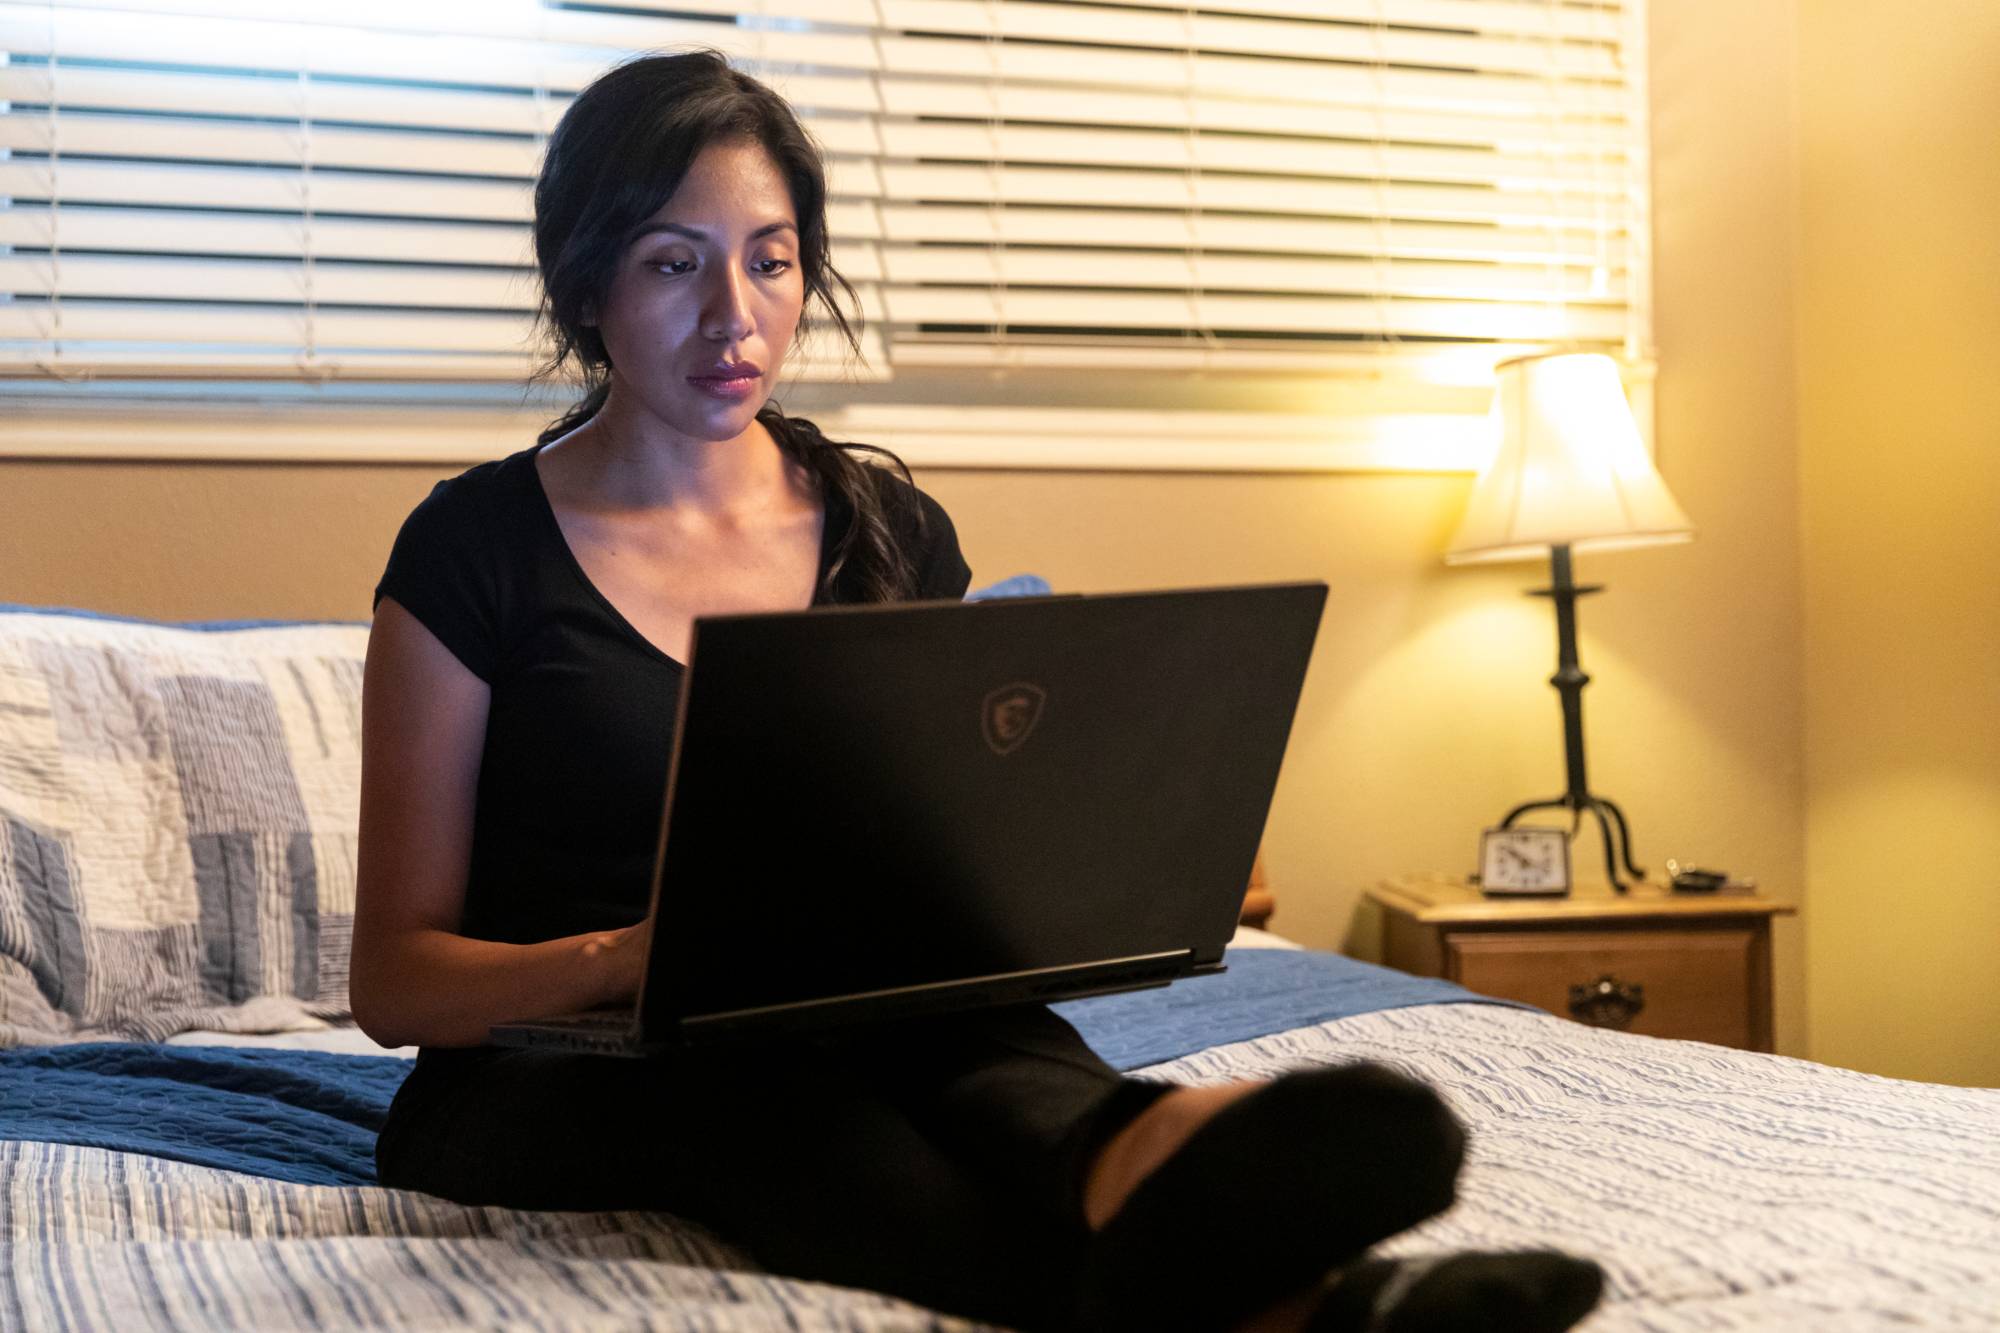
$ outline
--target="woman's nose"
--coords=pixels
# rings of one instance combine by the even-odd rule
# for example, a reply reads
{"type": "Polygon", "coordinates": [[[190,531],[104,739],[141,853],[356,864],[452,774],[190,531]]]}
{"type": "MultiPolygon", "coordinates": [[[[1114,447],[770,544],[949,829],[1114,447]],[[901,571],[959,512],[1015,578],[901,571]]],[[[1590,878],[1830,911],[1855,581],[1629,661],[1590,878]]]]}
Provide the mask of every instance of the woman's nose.
{"type": "Polygon", "coordinates": [[[754,328],[750,309],[747,277],[731,264],[713,265],[708,272],[714,276],[705,290],[702,312],[702,331],[705,337],[717,342],[732,342],[747,336],[754,328]]]}

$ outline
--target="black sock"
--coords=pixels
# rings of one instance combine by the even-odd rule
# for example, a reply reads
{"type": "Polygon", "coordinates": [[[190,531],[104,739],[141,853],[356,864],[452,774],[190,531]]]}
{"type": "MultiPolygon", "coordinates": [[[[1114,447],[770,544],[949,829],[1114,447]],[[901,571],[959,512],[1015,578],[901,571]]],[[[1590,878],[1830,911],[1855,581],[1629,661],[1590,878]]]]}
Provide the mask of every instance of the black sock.
{"type": "Polygon", "coordinates": [[[1317,1275],[1358,1258],[1369,1246],[1447,1208],[1452,1201],[1464,1145],[1463,1128],[1431,1089],[1379,1065],[1354,1064],[1288,1074],[1223,1108],[1138,1187],[1090,1244],[1079,1308],[1080,1323],[1093,1330],[1225,1329],[1311,1283],[1317,1275]]]}
{"type": "Polygon", "coordinates": [[[1571,1327],[1596,1305],[1602,1289],[1602,1271],[1595,1263],[1547,1250],[1516,1252],[1468,1253],[1412,1259],[1368,1258],[1352,1264],[1329,1279],[1306,1333],[1457,1333],[1473,1329],[1483,1333],[1557,1333],[1571,1327]]]}

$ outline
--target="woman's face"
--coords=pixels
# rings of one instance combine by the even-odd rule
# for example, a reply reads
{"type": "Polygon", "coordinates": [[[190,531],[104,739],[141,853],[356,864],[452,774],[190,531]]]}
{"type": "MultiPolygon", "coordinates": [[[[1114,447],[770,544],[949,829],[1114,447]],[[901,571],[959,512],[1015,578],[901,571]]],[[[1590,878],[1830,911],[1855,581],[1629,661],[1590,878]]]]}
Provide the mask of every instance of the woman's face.
{"type": "Polygon", "coordinates": [[[714,144],[699,153],[675,192],[628,245],[595,321],[611,361],[613,394],[680,437],[708,441],[732,440],[743,433],[769,396],[800,319],[804,301],[796,215],[784,177],[760,145],[745,141],[714,144]]]}

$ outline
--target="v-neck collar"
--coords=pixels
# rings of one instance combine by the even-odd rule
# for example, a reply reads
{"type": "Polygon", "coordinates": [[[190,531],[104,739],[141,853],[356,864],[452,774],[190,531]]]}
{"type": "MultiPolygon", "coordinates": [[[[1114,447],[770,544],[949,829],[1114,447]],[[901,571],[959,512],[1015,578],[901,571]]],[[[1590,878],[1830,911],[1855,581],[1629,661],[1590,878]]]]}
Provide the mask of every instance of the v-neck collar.
{"type": "MultiPolygon", "coordinates": [[[[536,459],[549,442],[539,442],[520,455],[527,475],[527,482],[554,543],[574,578],[598,606],[639,646],[657,660],[678,671],[685,671],[685,664],[664,651],[643,634],[592,581],[568,541],[539,472],[536,459]]],[[[819,555],[811,606],[826,604],[826,577],[838,542],[852,516],[838,490],[826,487],[823,492],[819,555]]]]}

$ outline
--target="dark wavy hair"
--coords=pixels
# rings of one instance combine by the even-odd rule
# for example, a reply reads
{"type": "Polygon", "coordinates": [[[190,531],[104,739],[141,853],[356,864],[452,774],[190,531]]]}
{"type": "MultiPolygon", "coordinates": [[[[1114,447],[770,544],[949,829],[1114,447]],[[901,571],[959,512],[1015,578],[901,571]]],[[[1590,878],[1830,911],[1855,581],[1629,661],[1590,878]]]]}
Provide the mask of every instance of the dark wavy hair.
{"type": "MultiPolygon", "coordinates": [[[[826,221],[827,176],[819,149],[785,100],[763,83],[732,68],[720,51],[705,50],[646,56],[618,65],[588,85],[564,113],[548,144],[535,190],[533,238],[542,287],[540,322],[554,349],[537,379],[556,374],[573,362],[585,388],[584,396],[539,436],[548,443],[589,420],[609,397],[611,363],[598,330],[586,323],[588,313],[600,309],[632,235],[672,197],[697,155],[708,146],[725,142],[755,141],[770,157],[787,184],[797,223],[807,311],[794,342],[811,335],[819,327],[810,313],[817,304],[855,355],[860,353],[858,302],[853,287],[831,264],[826,221]],[[858,307],[850,318],[836,294],[858,307]]],[[[823,499],[839,496],[854,516],[832,556],[822,591],[831,599],[835,579],[849,569],[859,601],[895,601],[915,593],[915,573],[887,513],[870,455],[890,464],[909,483],[909,469],[891,452],[874,446],[830,442],[812,423],[767,402],[757,415],[787,456],[805,468],[820,484],[823,499]]],[[[909,505],[919,526],[923,511],[909,505]]]]}

